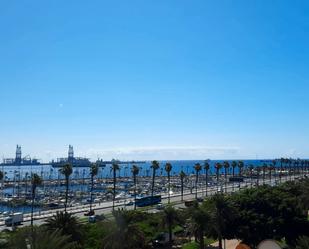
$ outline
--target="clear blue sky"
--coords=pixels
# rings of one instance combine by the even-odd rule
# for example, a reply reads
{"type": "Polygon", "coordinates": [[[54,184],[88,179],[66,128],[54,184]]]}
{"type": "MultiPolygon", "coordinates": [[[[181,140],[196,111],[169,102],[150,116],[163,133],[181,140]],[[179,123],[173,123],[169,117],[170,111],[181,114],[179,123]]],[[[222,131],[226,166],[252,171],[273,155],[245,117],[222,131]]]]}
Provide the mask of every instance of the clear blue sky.
{"type": "Polygon", "coordinates": [[[24,154],[30,154],[46,160],[66,154],[68,144],[74,144],[76,154],[93,158],[148,159],[263,158],[285,156],[308,157],[309,147],[309,119],[308,115],[309,73],[309,1],[268,0],[254,1],[243,0],[227,1],[168,1],[164,0],[148,1],[12,1],[0,2],[0,87],[0,156],[13,156],[16,144],[22,144],[24,154]]]}

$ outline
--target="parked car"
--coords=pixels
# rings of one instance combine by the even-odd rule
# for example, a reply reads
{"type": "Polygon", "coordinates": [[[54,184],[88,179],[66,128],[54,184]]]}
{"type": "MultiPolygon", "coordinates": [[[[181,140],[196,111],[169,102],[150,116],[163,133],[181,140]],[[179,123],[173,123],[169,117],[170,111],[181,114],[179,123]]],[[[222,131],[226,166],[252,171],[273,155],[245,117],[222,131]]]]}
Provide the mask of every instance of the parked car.
{"type": "Polygon", "coordinates": [[[156,209],[159,210],[163,210],[165,208],[164,205],[164,204],[159,203],[161,204],[157,204],[156,209]]]}
{"type": "Polygon", "coordinates": [[[91,210],[86,213],[84,213],[84,216],[93,216],[95,214],[94,210],[91,210]]]}
{"type": "Polygon", "coordinates": [[[132,201],[128,201],[130,202],[126,202],[125,205],[126,206],[133,206],[134,204],[134,202],[132,201]]]}

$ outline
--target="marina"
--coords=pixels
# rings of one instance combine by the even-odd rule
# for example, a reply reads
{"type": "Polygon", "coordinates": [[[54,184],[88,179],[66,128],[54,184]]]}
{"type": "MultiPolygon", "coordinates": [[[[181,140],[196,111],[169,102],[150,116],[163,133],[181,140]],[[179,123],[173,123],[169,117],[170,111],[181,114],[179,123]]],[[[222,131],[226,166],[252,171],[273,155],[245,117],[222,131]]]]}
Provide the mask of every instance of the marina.
{"type": "MultiPolygon", "coordinates": [[[[31,160],[36,163],[25,164],[26,161],[21,157],[21,147],[17,145],[15,163],[16,165],[6,164],[6,162],[13,162],[7,159],[1,164],[0,169],[3,173],[3,178],[1,182],[1,194],[0,212],[5,212],[9,211],[26,213],[30,212],[31,196],[31,175],[36,174],[42,178],[42,184],[37,187],[37,192],[35,202],[35,211],[41,211],[64,207],[65,197],[65,177],[60,171],[61,167],[68,163],[73,165],[69,183],[69,200],[68,204],[70,207],[88,205],[91,201],[90,197],[91,187],[91,182],[90,167],[92,164],[89,159],[74,157],[73,146],[69,146],[68,158],[63,158],[54,163],[44,164],[31,160]]],[[[194,192],[195,188],[204,188],[206,179],[205,170],[202,168],[198,181],[196,183],[196,177],[195,164],[203,165],[206,161],[209,165],[209,169],[207,175],[207,183],[209,187],[213,186],[222,187],[227,181],[231,182],[235,180],[233,186],[238,184],[239,180],[253,184],[257,183],[257,178],[263,178],[262,168],[268,166],[267,177],[279,178],[279,176],[290,175],[295,173],[287,163],[283,170],[280,160],[275,161],[271,160],[244,160],[243,163],[241,178],[237,180],[234,176],[239,174],[239,167],[232,167],[233,161],[211,160],[202,161],[204,160],[188,161],[170,161],[172,168],[169,182],[165,166],[168,161],[158,161],[160,166],[156,173],[154,192],[162,196],[176,193],[180,193],[182,187],[179,175],[182,171],[186,176],[183,182],[183,191],[194,192]],[[217,171],[216,166],[218,163],[223,165],[226,161],[230,166],[226,168],[222,167],[217,171]],[[269,174],[269,169],[272,169],[271,176],[269,174]],[[168,187],[170,183],[171,188],[169,193],[168,187]]],[[[111,161],[105,161],[102,160],[94,162],[98,167],[98,173],[94,179],[92,191],[93,195],[92,199],[93,203],[101,203],[113,201],[113,196],[114,180],[112,167],[113,163],[119,165],[119,170],[115,173],[117,181],[115,185],[115,200],[129,200],[133,198],[135,189],[132,172],[132,165],[138,165],[139,173],[137,177],[137,185],[136,194],[139,196],[148,196],[151,194],[152,170],[152,162],[133,161],[129,162],[123,162],[115,160],[111,161]]]]}

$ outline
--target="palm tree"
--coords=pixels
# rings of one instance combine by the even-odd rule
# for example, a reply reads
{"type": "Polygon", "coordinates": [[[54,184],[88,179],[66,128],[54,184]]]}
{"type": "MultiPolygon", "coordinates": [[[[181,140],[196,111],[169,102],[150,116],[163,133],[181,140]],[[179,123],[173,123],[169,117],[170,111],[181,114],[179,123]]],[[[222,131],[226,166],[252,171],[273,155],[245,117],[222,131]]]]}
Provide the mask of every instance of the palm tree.
{"type": "Polygon", "coordinates": [[[172,240],[173,240],[172,236],[173,232],[172,233],[173,226],[175,226],[179,220],[178,214],[175,208],[169,205],[164,209],[163,215],[164,225],[166,225],[168,229],[169,238],[169,242],[170,248],[172,245],[172,240]]]}
{"type": "Polygon", "coordinates": [[[42,180],[39,175],[35,174],[33,174],[32,177],[31,181],[32,187],[32,194],[31,211],[31,227],[33,230],[33,219],[34,203],[35,197],[37,185],[38,186],[42,184],[42,180]]]}
{"type": "Polygon", "coordinates": [[[237,166],[237,162],[236,161],[232,161],[231,165],[232,169],[232,175],[234,178],[235,174],[235,169],[237,166]]]}
{"type": "Polygon", "coordinates": [[[268,168],[269,172],[269,176],[270,184],[271,186],[272,174],[272,170],[275,168],[271,165],[270,164],[268,168]]]}
{"type": "Polygon", "coordinates": [[[197,239],[199,246],[200,249],[204,249],[205,248],[204,241],[204,235],[206,231],[207,227],[207,226],[210,222],[210,216],[206,210],[202,207],[197,205],[197,206],[192,207],[188,210],[190,215],[189,225],[190,231],[191,229],[193,233],[197,239]]]}
{"type": "Polygon", "coordinates": [[[283,168],[283,164],[285,163],[285,159],[283,158],[281,158],[280,161],[280,167],[279,180],[281,184],[282,180],[282,176],[283,168]]]}
{"type": "Polygon", "coordinates": [[[219,174],[220,170],[222,167],[221,163],[217,162],[215,165],[217,180],[217,189],[218,191],[219,181],[219,174]]]}
{"type": "Polygon", "coordinates": [[[206,187],[205,189],[206,193],[206,197],[208,194],[208,175],[210,167],[210,165],[208,161],[205,161],[204,166],[206,177],[206,187]]]}
{"type": "Polygon", "coordinates": [[[234,211],[232,208],[224,195],[216,194],[210,199],[210,201],[209,202],[204,204],[208,211],[209,211],[211,219],[210,226],[210,232],[212,236],[217,238],[219,242],[219,249],[222,249],[222,241],[224,238],[225,231],[230,227],[230,223],[233,223],[232,220],[235,219],[234,214],[235,216],[234,211]]]}
{"type": "MultiPolygon", "coordinates": [[[[232,165],[231,163],[232,169],[232,173],[233,179],[235,176],[235,169],[237,166],[237,162],[236,161],[232,161],[232,165]]],[[[233,193],[234,191],[234,179],[233,180],[233,193]]]]}
{"type": "Polygon", "coordinates": [[[184,172],[182,169],[180,173],[181,187],[181,201],[183,201],[184,186],[184,179],[186,176],[185,172],[184,172]]]}
{"type": "Polygon", "coordinates": [[[265,179],[266,171],[268,168],[267,164],[265,162],[262,167],[263,177],[263,186],[265,183],[265,179]]]}
{"type": "Polygon", "coordinates": [[[3,195],[3,184],[4,174],[1,170],[0,172],[0,179],[1,183],[2,197],[3,195]]]}
{"type": "Polygon", "coordinates": [[[152,166],[151,164],[152,172],[152,182],[151,195],[153,198],[154,194],[154,187],[155,183],[156,171],[160,168],[159,163],[159,162],[155,160],[153,161],[152,162],[152,166]]]}
{"type": "Polygon", "coordinates": [[[288,163],[289,173],[289,179],[291,182],[292,178],[292,174],[294,174],[295,170],[292,171],[292,159],[286,159],[287,165],[288,163]]]}
{"type": "Polygon", "coordinates": [[[238,164],[239,172],[239,176],[242,176],[242,169],[244,166],[244,162],[243,161],[239,161],[238,164]]]}
{"type": "Polygon", "coordinates": [[[225,181],[225,192],[227,192],[227,172],[230,167],[230,165],[228,161],[224,161],[223,165],[224,167],[225,181]]]}
{"type": "Polygon", "coordinates": [[[25,174],[25,192],[27,196],[28,190],[28,182],[29,174],[27,171],[25,174]]]}
{"type": "Polygon", "coordinates": [[[132,175],[133,175],[134,185],[134,210],[136,210],[136,198],[137,182],[137,176],[139,173],[139,167],[137,165],[133,165],[131,169],[132,175]]]}
{"type": "Polygon", "coordinates": [[[172,167],[171,163],[166,163],[165,168],[166,173],[167,171],[168,183],[168,203],[170,203],[170,173],[172,169],[172,167]]]}
{"type": "Polygon", "coordinates": [[[93,195],[94,179],[94,178],[98,173],[99,169],[98,165],[94,163],[95,164],[91,164],[90,168],[91,184],[90,202],[90,214],[92,211],[93,195]]]}
{"type": "Polygon", "coordinates": [[[105,237],[103,240],[103,249],[127,249],[140,248],[144,248],[145,242],[145,237],[143,233],[135,223],[134,225],[134,211],[120,210],[116,210],[118,211],[113,211],[114,222],[106,223],[109,229],[109,233],[105,237]]]}
{"type": "Polygon", "coordinates": [[[114,211],[115,204],[116,190],[116,188],[117,175],[117,171],[121,170],[120,169],[120,167],[116,160],[113,160],[111,169],[113,173],[113,202],[112,207],[114,211]]]}
{"type": "Polygon", "coordinates": [[[276,179],[277,167],[276,169],[277,160],[274,159],[272,162],[272,167],[274,171],[274,176],[275,182],[276,184],[276,179]]]}
{"type": "Polygon", "coordinates": [[[50,232],[59,231],[57,230],[61,231],[62,236],[63,235],[70,236],[71,240],[74,241],[79,242],[81,241],[82,233],[82,226],[81,224],[76,217],[69,213],[65,212],[57,212],[56,214],[46,220],[45,224],[43,225],[46,230],[50,232]]]}
{"type": "Polygon", "coordinates": [[[198,163],[196,163],[194,167],[194,168],[196,172],[196,182],[195,186],[196,190],[195,197],[197,200],[198,184],[199,176],[199,172],[200,172],[202,168],[200,164],[198,163]]]}
{"type": "Polygon", "coordinates": [[[61,249],[70,249],[77,248],[75,243],[70,241],[70,236],[66,236],[62,235],[60,230],[56,230],[52,232],[47,231],[42,227],[35,227],[29,231],[29,227],[26,227],[19,229],[11,236],[9,240],[8,247],[4,248],[17,249],[30,249],[28,248],[35,249],[33,248],[40,249],[56,249],[54,248],[61,249]]]}
{"type": "Polygon", "coordinates": [[[259,186],[260,174],[261,169],[258,165],[256,168],[257,176],[257,186],[259,186]]]}
{"type": "Polygon", "coordinates": [[[66,188],[65,195],[65,213],[67,210],[68,195],[69,189],[69,181],[70,175],[71,175],[73,171],[72,166],[72,165],[68,163],[64,165],[63,165],[61,169],[59,170],[61,174],[63,174],[65,177],[65,184],[66,188]]]}
{"type": "Polygon", "coordinates": [[[248,168],[249,170],[250,177],[251,187],[252,189],[253,183],[253,171],[254,167],[251,163],[248,168]]]}

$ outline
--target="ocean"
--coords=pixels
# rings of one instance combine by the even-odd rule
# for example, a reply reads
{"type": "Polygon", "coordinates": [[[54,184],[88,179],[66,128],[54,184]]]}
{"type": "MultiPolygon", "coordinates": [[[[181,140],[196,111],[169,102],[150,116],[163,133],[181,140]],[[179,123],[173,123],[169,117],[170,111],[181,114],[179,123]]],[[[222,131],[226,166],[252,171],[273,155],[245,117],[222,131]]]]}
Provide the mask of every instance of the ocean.
{"type": "MultiPolygon", "coordinates": [[[[44,179],[62,179],[65,177],[59,173],[59,168],[54,168],[50,165],[22,165],[20,166],[3,166],[0,169],[5,175],[5,180],[16,181],[20,179],[22,180],[26,178],[26,176],[30,177],[31,173],[35,173],[39,175],[44,179]]],[[[171,160],[173,161],[159,161],[160,165],[160,169],[157,171],[157,175],[166,176],[165,165],[168,162],[172,163],[172,175],[177,175],[182,169],[187,175],[194,174],[194,164],[199,163],[203,166],[205,160],[178,160],[180,161],[171,160]]],[[[89,177],[89,167],[73,167],[73,173],[71,176],[72,179],[80,179],[89,177]]],[[[144,162],[146,163],[137,164],[140,168],[140,176],[151,176],[151,161],[144,162]]],[[[132,175],[131,170],[132,164],[120,164],[120,170],[117,175],[119,177],[127,177],[132,175]]],[[[112,177],[111,165],[107,165],[99,169],[98,178],[108,178],[112,177]]],[[[260,166],[266,161],[269,165],[271,162],[271,160],[241,160],[244,162],[245,168],[249,165],[260,166]]],[[[215,163],[219,162],[223,163],[224,160],[219,160],[213,161],[209,161],[210,165],[210,174],[215,172],[214,167],[215,163]]],[[[235,172],[238,173],[238,168],[235,168],[235,172]]],[[[228,160],[231,165],[232,160],[228,160]]],[[[280,165],[277,163],[277,167],[280,165]]]]}

